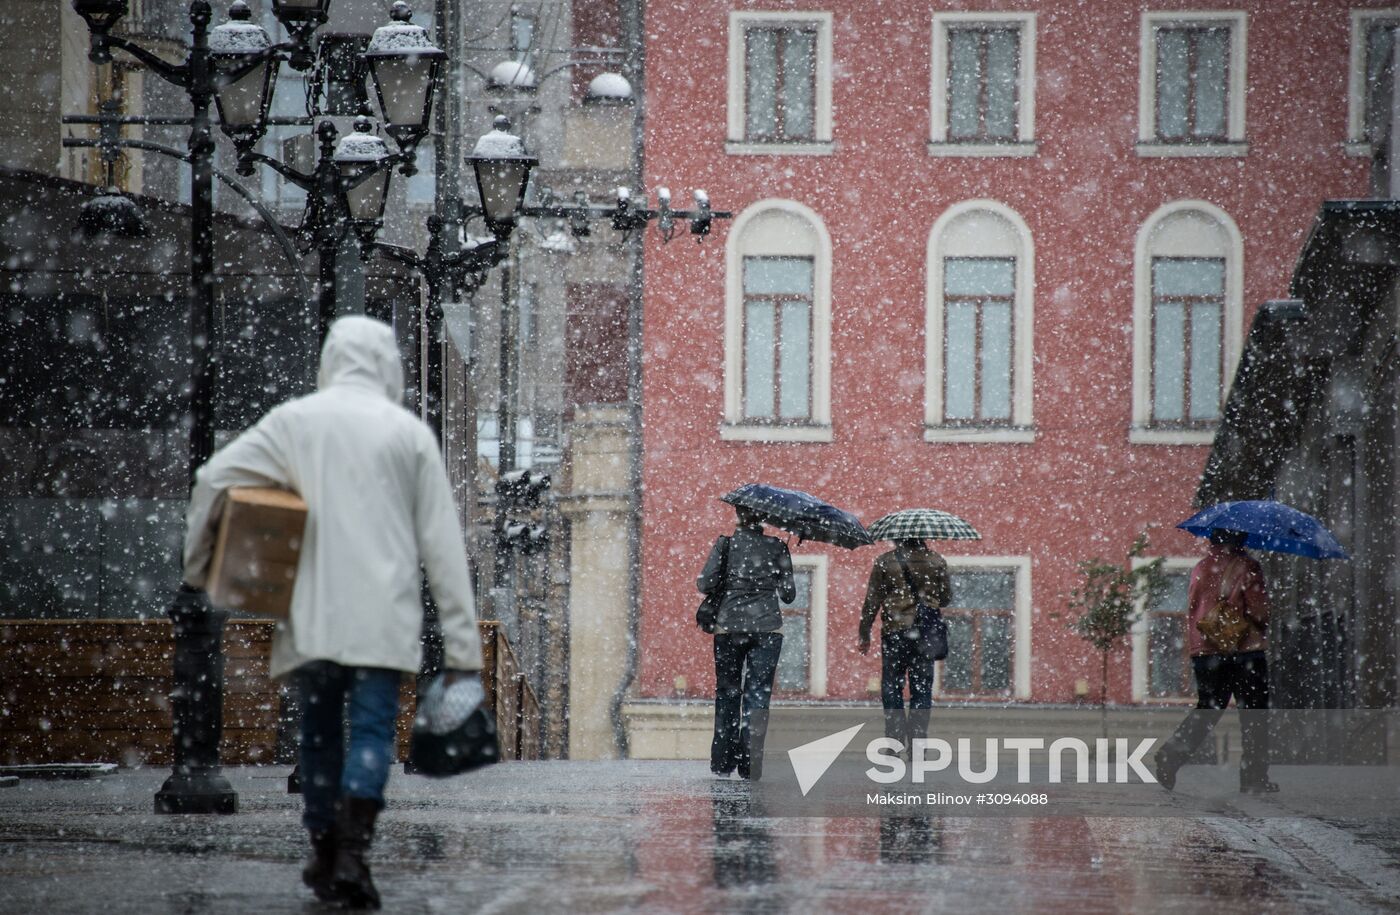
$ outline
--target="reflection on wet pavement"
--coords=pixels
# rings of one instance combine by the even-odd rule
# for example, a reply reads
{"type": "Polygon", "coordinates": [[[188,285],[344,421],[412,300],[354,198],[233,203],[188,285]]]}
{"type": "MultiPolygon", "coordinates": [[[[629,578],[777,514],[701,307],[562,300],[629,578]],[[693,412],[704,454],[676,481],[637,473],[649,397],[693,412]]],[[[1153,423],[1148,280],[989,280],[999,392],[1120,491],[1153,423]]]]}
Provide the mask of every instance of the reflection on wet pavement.
{"type": "MultiPolygon", "coordinates": [[[[1400,897],[1400,819],[1346,825],[1309,818],[954,818],[950,817],[774,818],[751,796],[747,782],[712,778],[703,763],[514,763],[444,783],[395,775],[373,858],[388,912],[823,912],[1015,911],[1060,912],[1285,912],[1394,910],[1400,897]]],[[[243,811],[232,817],[156,817],[150,799],[164,772],[126,772],[92,783],[27,783],[0,794],[0,912],[316,912],[297,880],[303,845],[296,798],[281,793],[283,769],[232,770],[243,811]]]]}

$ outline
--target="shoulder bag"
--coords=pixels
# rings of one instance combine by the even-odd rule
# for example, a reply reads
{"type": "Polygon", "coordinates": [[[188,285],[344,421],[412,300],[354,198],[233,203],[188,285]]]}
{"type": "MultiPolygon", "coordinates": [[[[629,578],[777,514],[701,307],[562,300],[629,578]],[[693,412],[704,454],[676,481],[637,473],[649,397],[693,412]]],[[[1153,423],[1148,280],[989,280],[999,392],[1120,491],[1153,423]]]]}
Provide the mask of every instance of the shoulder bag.
{"type": "Polygon", "coordinates": [[[920,635],[920,651],[936,661],[945,660],[949,653],[948,628],[939,608],[929,605],[922,600],[907,563],[903,557],[897,555],[903,574],[905,582],[913,597],[915,606],[915,627],[920,635]]]}
{"type": "Polygon", "coordinates": [[[1236,651],[1254,624],[1233,599],[1233,593],[1242,578],[1237,574],[1232,582],[1229,574],[1232,570],[1241,568],[1244,564],[1233,559],[1221,577],[1220,592],[1216,601],[1196,622],[1196,628],[1201,634],[1207,647],[1219,653],[1231,653],[1236,651]]]}
{"type": "Polygon", "coordinates": [[[727,571],[730,537],[723,535],[718,539],[723,542],[719,572],[719,584],[705,596],[696,612],[696,623],[705,633],[712,634],[716,632],[718,612],[723,599],[727,583],[727,571]]]}

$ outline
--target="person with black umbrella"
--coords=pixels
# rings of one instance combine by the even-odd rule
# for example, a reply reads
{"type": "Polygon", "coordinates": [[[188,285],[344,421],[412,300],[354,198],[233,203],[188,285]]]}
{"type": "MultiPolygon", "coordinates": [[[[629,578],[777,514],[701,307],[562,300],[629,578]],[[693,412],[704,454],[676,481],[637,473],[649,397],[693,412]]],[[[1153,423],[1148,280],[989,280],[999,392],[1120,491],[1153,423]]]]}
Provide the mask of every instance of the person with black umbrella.
{"type": "Polygon", "coordinates": [[[737,523],[734,534],[717,538],[696,585],[707,597],[706,604],[714,607],[714,618],[705,628],[713,632],[716,679],[715,718],[710,767],[715,774],[725,777],[737,770],[741,778],[756,780],[760,777],[768,708],[783,640],[780,601],[790,603],[797,595],[790,552],[783,540],[764,534],[762,516],[752,509],[736,505],[737,523]]]}

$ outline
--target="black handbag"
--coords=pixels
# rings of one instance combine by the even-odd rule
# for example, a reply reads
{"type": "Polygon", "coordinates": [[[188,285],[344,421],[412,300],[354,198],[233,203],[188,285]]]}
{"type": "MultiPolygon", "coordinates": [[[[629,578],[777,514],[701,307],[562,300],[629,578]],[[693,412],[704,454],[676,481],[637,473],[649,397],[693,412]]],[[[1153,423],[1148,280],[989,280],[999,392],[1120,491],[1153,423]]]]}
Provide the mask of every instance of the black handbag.
{"type": "Polygon", "coordinates": [[[922,601],[907,564],[904,558],[897,556],[906,583],[915,601],[915,627],[920,637],[919,651],[937,661],[945,660],[949,652],[948,628],[939,608],[931,606],[922,601]]]}
{"type": "Polygon", "coordinates": [[[706,634],[712,634],[716,631],[718,614],[724,595],[727,576],[727,568],[730,539],[727,535],[720,538],[723,543],[719,573],[719,584],[705,596],[696,612],[696,623],[706,634]]]}
{"type": "Polygon", "coordinates": [[[485,694],[479,680],[446,686],[443,675],[438,675],[426,689],[412,727],[410,741],[410,759],[419,774],[440,778],[457,775],[499,762],[500,754],[496,725],[492,715],[485,705],[485,694]]]}

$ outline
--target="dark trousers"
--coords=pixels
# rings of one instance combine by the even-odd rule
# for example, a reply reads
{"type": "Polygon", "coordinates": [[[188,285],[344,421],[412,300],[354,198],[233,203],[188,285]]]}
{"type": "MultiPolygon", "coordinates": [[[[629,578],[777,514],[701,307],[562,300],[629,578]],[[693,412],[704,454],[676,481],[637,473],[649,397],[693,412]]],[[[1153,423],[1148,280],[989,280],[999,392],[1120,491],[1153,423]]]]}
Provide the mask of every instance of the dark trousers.
{"type": "Polygon", "coordinates": [[[301,695],[303,713],[300,758],[304,809],[303,826],[314,832],[324,832],[335,824],[335,804],[342,796],[373,799],[382,807],[384,790],[394,756],[394,742],[401,673],[396,670],[348,667],[327,661],[315,661],[296,669],[294,676],[301,695]],[[347,716],[349,728],[348,743],[344,732],[347,716]]]}
{"type": "Polygon", "coordinates": [[[752,777],[760,770],[767,722],[767,714],[783,638],[780,632],[761,633],[725,633],[714,636],[714,652],[716,676],[715,719],[711,756],[711,769],[718,774],[728,774],[737,768],[741,776],[752,777]]]}
{"type": "Polygon", "coordinates": [[[1241,717],[1242,743],[1241,783],[1245,784],[1263,782],[1267,776],[1269,761],[1269,736],[1267,716],[1257,713],[1269,708],[1269,685],[1266,657],[1263,651],[1230,654],[1194,656],[1192,660],[1198,693],[1198,705],[1177,728],[1164,748],[1179,760],[1185,759],[1209,737],[1233,696],[1241,717]]]}
{"type": "Polygon", "coordinates": [[[912,739],[926,738],[932,699],[935,662],[926,649],[924,638],[907,638],[903,632],[883,633],[881,642],[882,662],[881,694],[885,720],[885,736],[897,739],[907,747],[912,739]],[[906,676],[909,688],[909,710],[907,718],[904,709],[904,693],[906,676]]]}

